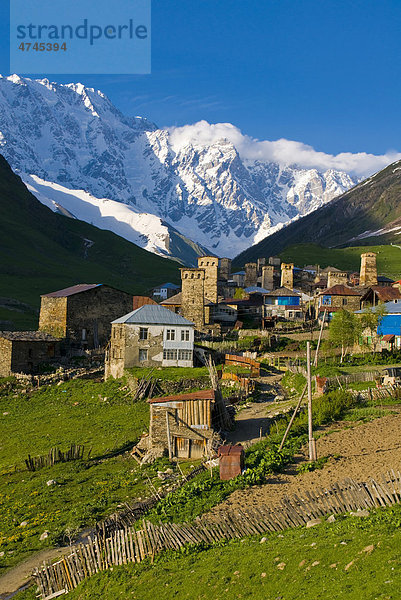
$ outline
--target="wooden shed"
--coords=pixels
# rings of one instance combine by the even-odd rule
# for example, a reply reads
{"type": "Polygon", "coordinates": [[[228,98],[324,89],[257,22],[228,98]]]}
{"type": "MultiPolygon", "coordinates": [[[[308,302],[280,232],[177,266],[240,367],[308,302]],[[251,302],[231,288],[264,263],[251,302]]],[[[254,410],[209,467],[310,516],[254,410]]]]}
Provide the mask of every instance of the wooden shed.
{"type": "Polygon", "coordinates": [[[149,399],[150,409],[150,446],[154,448],[163,448],[168,452],[170,457],[185,458],[201,458],[209,454],[214,431],[213,426],[213,414],[216,398],[216,390],[210,389],[185,394],[149,399]]]}

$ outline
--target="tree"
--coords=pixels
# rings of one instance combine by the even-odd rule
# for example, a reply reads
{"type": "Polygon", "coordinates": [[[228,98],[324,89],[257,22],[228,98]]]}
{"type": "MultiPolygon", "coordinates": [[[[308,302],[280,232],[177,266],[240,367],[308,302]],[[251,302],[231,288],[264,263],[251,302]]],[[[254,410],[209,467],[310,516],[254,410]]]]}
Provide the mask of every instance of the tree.
{"type": "Polygon", "coordinates": [[[341,347],[341,358],[340,362],[342,363],[345,356],[349,348],[353,346],[357,343],[362,330],[362,324],[360,319],[353,313],[342,309],[334,315],[329,328],[329,340],[334,346],[341,347]]]}
{"type": "Polygon", "coordinates": [[[246,294],[243,288],[240,287],[236,289],[234,296],[235,299],[244,299],[246,296],[246,294]]]}
{"type": "Polygon", "coordinates": [[[362,330],[368,330],[368,334],[373,340],[374,351],[376,351],[377,329],[381,322],[382,317],[387,313],[387,310],[385,304],[379,304],[373,309],[369,307],[365,309],[361,316],[361,324],[362,330]]]}

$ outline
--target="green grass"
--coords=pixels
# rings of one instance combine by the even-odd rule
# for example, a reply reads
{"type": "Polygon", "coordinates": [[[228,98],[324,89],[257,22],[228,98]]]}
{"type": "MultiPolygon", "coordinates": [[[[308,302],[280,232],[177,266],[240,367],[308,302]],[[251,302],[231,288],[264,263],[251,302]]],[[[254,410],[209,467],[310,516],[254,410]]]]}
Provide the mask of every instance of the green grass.
{"type": "MultiPolygon", "coordinates": [[[[401,543],[401,506],[375,510],[368,518],[337,517],[334,523],[325,522],[309,530],[303,527],[282,532],[265,534],[266,541],[261,544],[261,536],[219,544],[204,550],[196,546],[181,553],[166,553],[157,557],[153,566],[148,559],[139,565],[120,566],[94,576],[84,582],[67,596],[72,600],[111,600],[122,599],[152,600],[156,597],[160,600],[183,599],[200,600],[242,599],[257,600],[299,600],[345,598],[349,600],[396,600],[399,596],[401,560],[399,550],[401,543]]],[[[34,600],[34,588],[18,596],[18,600],[34,600]]]]}
{"type": "Polygon", "coordinates": [[[168,381],[179,381],[183,379],[197,379],[209,377],[209,373],[207,367],[189,368],[191,367],[167,367],[153,370],[148,368],[135,367],[126,370],[131,375],[139,379],[151,375],[154,379],[158,379],[168,381]]]}
{"type": "Polygon", "coordinates": [[[296,244],[289,247],[279,254],[280,258],[285,262],[294,262],[296,266],[302,267],[308,264],[314,264],[319,263],[320,267],[334,266],[339,269],[351,271],[359,271],[360,267],[360,254],[366,252],[377,252],[377,265],[379,274],[396,278],[400,278],[401,249],[395,246],[388,245],[374,246],[359,246],[335,249],[322,247],[311,243],[305,244],[296,244]]]}
{"type": "Polygon", "coordinates": [[[122,381],[110,380],[106,383],[78,380],[42,388],[29,394],[15,393],[11,390],[15,384],[12,380],[0,380],[0,428],[2,433],[0,444],[0,550],[6,554],[0,559],[0,572],[33,552],[63,540],[65,529],[93,526],[96,521],[113,511],[122,502],[151,495],[147,480],[138,475],[137,463],[131,458],[120,454],[125,449],[130,449],[138,438],[148,427],[148,406],[146,402],[134,403],[126,397],[122,381]],[[92,447],[91,459],[61,464],[32,473],[25,470],[24,459],[30,454],[34,456],[46,454],[54,445],[65,451],[71,443],[84,444],[87,452],[92,447]],[[39,537],[46,529],[50,537],[40,543],[39,537]],[[46,482],[53,478],[57,485],[47,486],[46,482]],[[28,525],[19,527],[26,520],[28,525]]]}

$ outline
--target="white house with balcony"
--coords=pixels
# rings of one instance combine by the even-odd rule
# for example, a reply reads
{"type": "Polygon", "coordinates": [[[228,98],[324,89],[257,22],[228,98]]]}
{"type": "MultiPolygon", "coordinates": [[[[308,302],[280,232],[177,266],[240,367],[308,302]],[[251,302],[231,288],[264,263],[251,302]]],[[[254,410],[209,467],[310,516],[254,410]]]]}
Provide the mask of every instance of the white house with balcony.
{"type": "Polygon", "coordinates": [[[106,378],[111,376],[116,378],[122,377],[126,368],[135,367],[193,367],[194,333],[194,324],[181,316],[158,305],[145,305],[112,322],[111,338],[106,353],[105,374],[106,378]]]}

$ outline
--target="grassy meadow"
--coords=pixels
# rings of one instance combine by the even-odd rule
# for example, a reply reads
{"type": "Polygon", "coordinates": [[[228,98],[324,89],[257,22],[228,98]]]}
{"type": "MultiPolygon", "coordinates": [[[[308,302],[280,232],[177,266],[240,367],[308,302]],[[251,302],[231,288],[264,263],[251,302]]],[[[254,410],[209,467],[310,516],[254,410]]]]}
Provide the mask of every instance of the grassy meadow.
{"type": "Polygon", "coordinates": [[[328,248],[310,243],[292,245],[279,254],[280,258],[285,262],[294,262],[295,265],[301,268],[306,265],[311,264],[318,264],[323,268],[330,266],[349,271],[359,271],[360,267],[360,254],[366,252],[373,252],[377,253],[377,260],[378,274],[383,275],[397,279],[401,279],[401,247],[393,245],[365,246],[360,246],[341,248],[328,248]]]}
{"type": "MultiPolygon", "coordinates": [[[[141,434],[149,428],[148,406],[146,402],[133,403],[127,396],[124,380],[113,380],[103,383],[87,380],[75,380],[26,393],[10,389],[14,382],[0,379],[0,429],[2,433],[0,444],[0,551],[5,553],[0,558],[0,573],[31,553],[56,543],[66,543],[65,532],[93,526],[95,522],[116,509],[119,504],[137,497],[146,497],[151,494],[146,477],[141,476],[136,462],[123,452],[132,447],[141,434]],[[33,472],[27,470],[23,461],[29,456],[45,455],[54,446],[66,451],[72,443],[85,445],[85,459],[67,463],[61,463],[33,472]],[[39,538],[44,531],[48,531],[50,536],[41,542],[39,538]],[[56,484],[48,486],[48,480],[55,480],[56,484]],[[86,454],[92,449],[89,460],[86,454]]],[[[147,472],[152,478],[157,472],[151,466],[147,472]]]]}

